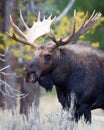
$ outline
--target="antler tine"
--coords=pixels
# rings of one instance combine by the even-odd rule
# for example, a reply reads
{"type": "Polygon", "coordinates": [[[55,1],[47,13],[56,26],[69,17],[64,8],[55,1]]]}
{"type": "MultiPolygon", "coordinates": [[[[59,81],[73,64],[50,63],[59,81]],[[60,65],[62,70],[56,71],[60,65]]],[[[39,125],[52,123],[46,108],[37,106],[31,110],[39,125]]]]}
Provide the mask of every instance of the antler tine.
{"type": "MultiPolygon", "coordinates": [[[[76,37],[74,35],[76,30],[75,28],[76,24],[76,9],[74,12],[74,18],[73,31],[74,33],[71,33],[73,34],[66,39],[64,39],[64,42],[67,42],[64,44],[66,44],[71,40],[72,40],[73,36],[76,37]]],[[[80,31],[82,29],[85,24],[85,23],[87,19],[88,13],[88,11],[83,19],[83,21],[79,29],[80,31]]],[[[74,37],[74,41],[76,40],[74,37]]],[[[77,33],[76,36],[77,38],[77,33]]],[[[73,42],[73,41],[72,41],[72,42],[73,42]]]]}
{"type": "Polygon", "coordinates": [[[76,10],[74,10],[74,19],[73,23],[74,21],[73,26],[73,33],[72,34],[76,33],[75,32],[76,26],[76,10]]]}
{"type": "Polygon", "coordinates": [[[51,14],[48,18],[48,20],[51,20],[52,15],[51,14]]]}
{"type": "Polygon", "coordinates": [[[43,20],[45,20],[45,16],[44,15],[43,20]]]}
{"type": "MultiPolygon", "coordinates": [[[[62,39],[62,45],[67,44],[70,40],[71,42],[71,40],[73,37],[75,33],[76,29],[76,10],[74,10],[74,16],[73,25],[72,34],[68,37],[66,39],[62,39]]],[[[87,18],[85,18],[82,24],[83,25],[85,23],[86,19],[87,18]]],[[[86,17],[86,16],[85,15],[85,17],[86,17]]]]}
{"type": "Polygon", "coordinates": [[[15,34],[12,35],[14,36],[11,36],[7,34],[9,37],[15,40],[31,46],[36,48],[40,45],[33,44],[34,41],[40,37],[44,35],[49,33],[50,31],[50,27],[54,20],[55,20],[55,16],[52,20],[51,18],[51,14],[46,20],[44,16],[44,18],[41,22],[40,17],[40,11],[38,14],[38,18],[36,22],[34,22],[33,26],[30,28],[28,27],[23,18],[21,11],[20,10],[20,14],[21,22],[22,22],[26,29],[26,34],[25,34],[20,30],[16,24],[14,24],[14,23],[11,16],[10,17],[11,24],[13,28],[15,33],[19,34],[19,36],[23,36],[21,37],[25,39],[26,40],[22,40],[18,38],[17,38],[15,34]]]}
{"type": "Polygon", "coordinates": [[[72,34],[70,35],[71,36],[66,39],[64,39],[64,42],[62,38],[61,37],[58,41],[52,33],[48,34],[48,35],[52,40],[53,41],[56,43],[56,46],[53,47],[53,49],[57,47],[58,46],[66,44],[67,40],[70,38],[72,38],[75,32],[76,24],[76,10],[74,10],[74,14],[73,27],[72,34]],[[66,40],[66,41],[65,42],[65,40],[66,40]]]}
{"type": "Polygon", "coordinates": [[[29,30],[29,28],[23,18],[21,10],[20,11],[20,18],[27,31],[29,30]]]}
{"type": "Polygon", "coordinates": [[[95,13],[95,11],[93,11],[93,12],[89,19],[87,21],[88,11],[86,14],[80,27],[77,31],[75,31],[76,19],[76,11],[74,11],[74,17],[73,30],[71,35],[64,39],[60,38],[60,40],[56,40],[54,36],[53,38],[52,34],[50,37],[56,44],[56,48],[58,46],[65,45],[71,42],[75,42],[79,36],[83,34],[89,30],[89,29],[93,27],[93,26],[98,20],[101,16],[101,13],[95,13]]]}
{"type": "Polygon", "coordinates": [[[85,23],[86,26],[91,21],[94,19],[94,17],[96,17],[98,13],[95,14],[95,9],[90,17],[87,22],[85,23]],[[94,14],[95,14],[95,15],[94,14]]]}
{"type": "MultiPolygon", "coordinates": [[[[12,36],[9,33],[6,32],[6,33],[8,37],[12,38],[13,40],[20,42],[20,43],[23,43],[23,44],[29,45],[35,48],[38,46],[38,45],[31,43],[27,41],[26,35],[23,33],[15,23],[13,22],[13,20],[10,14],[10,21],[13,28],[14,29],[14,31],[12,36]],[[15,33],[19,34],[19,36],[20,36],[26,40],[22,40],[16,37],[15,33]]],[[[22,17],[21,18],[23,19],[22,17]]],[[[22,21],[23,22],[23,20],[22,21]]],[[[21,15],[22,16],[22,15],[21,15]]],[[[26,27],[26,26],[25,26],[26,27]]]]}
{"type": "Polygon", "coordinates": [[[10,22],[15,32],[21,36],[26,40],[25,34],[18,28],[19,27],[15,25],[17,24],[14,24],[13,20],[10,14],[10,22]]]}
{"type": "Polygon", "coordinates": [[[7,32],[6,31],[7,36],[12,39],[19,42],[25,44],[26,45],[33,46],[31,47],[36,48],[36,45],[31,43],[27,41],[22,40],[16,37],[15,33],[14,32],[12,36],[7,32]]]}
{"type": "MultiPolygon", "coordinates": [[[[93,17],[95,13],[95,9],[92,13],[92,14],[89,19],[88,21],[90,21],[93,17]]],[[[97,13],[96,12],[96,14],[97,14],[97,13]]]]}
{"type": "Polygon", "coordinates": [[[59,41],[61,40],[56,40],[55,36],[51,33],[48,34],[48,35],[52,40],[52,41],[56,43],[56,47],[57,46],[59,45],[59,41]]]}
{"type": "Polygon", "coordinates": [[[80,28],[79,28],[77,32],[75,32],[75,36],[74,34],[73,38],[70,38],[70,36],[67,42],[66,40],[66,44],[72,41],[74,41],[72,42],[76,41],[77,38],[81,35],[88,31],[89,29],[93,27],[93,26],[101,16],[101,13],[96,13],[95,15],[95,9],[92,14],[88,20],[87,21],[88,11],[86,14],[86,16],[85,16],[80,28]]]}
{"type": "Polygon", "coordinates": [[[40,22],[40,12],[39,10],[38,17],[37,21],[40,22]]]}
{"type": "Polygon", "coordinates": [[[77,31],[76,34],[79,36],[84,33],[88,31],[97,21],[101,16],[101,13],[96,13],[96,15],[94,11],[91,16],[88,20],[84,25],[84,26],[77,31]]]}
{"type": "Polygon", "coordinates": [[[81,28],[84,26],[88,16],[88,12],[87,10],[85,17],[84,16],[83,21],[80,27],[81,28]]]}

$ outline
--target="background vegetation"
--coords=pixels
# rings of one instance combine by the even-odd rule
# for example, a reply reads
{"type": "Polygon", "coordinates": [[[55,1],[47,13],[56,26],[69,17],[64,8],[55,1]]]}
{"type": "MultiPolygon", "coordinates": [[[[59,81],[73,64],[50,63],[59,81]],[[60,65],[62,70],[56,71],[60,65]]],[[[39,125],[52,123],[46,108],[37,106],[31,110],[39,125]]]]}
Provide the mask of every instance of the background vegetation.
{"type": "MultiPolygon", "coordinates": [[[[32,22],[37,19],[38,12],[41,11],[41,19],[45,15],[47,18],[51,13],[53,17],[56,16],[59,18],[60,14],[66,9],[69,4],[69,3],[73,2],[73,4],[69,11],[61,18],[55,22],[52,26],[52,30],[51,30],[55,35],[57,38],[69,36],[68,35],[72,32],[73,14],[75,8],[77,12],[77,21],[76,28],[78,29],[82,21],[82,20],[88,10],[90,16],[94,9],[97,12],[101,12],[102,16],[92,29],[78,39],[80,41],[82,41],[95,47],[97,47],[103,50],[104,50],[104,5],[104,1],[102,0],[97,1],[93,0],[84,0],[86,1],[78,0],[25,0],[0,0],[0,55],[0,80],[5,82],[15,90],[19,90],[23,92],[24,93],[28,94],[30,93],[30,97],[34,98],[34,102],[35,101],[39,100],[40,93],[40,89],[37,87],[33,94],[33,91],[28,83],[28,85],[27,85],[29,89],[23,89],[24,88],[23,81],[23,75],[25,66],[28,61],[32,58],[33,52],[34,51],[31,47],[22,45],[21,43],[18,43],[13,40],[9,39],[4,32],[8,32],[12,34],[13,29],[12,29],[10,24],[9,15],[11,14],[13,18],[13,20],[25,33],[25,31],[24,27],[23,27],[19,17],[19,11],[21,10],[24,18],[27,24],[30,26],[34,23],[32,22]],[[10,66],[9,70],[5,69],[5,75],[4,74],[4,68],[9,65],[11,65],[10,66]],[[10,73],[16,73],[16,77],[14,76],[11,77],[10,73]],[[9,78],[6,74],[8,74],[9,72],[9,78]],[[8,47],[8,51],[6,51],[7,49],[8,47]],[[3,68],[3,72],[1,71],[3,68]],[[32,96],[35,95],[37,96],[32,96]]],[[[16,111],[14,116],[13,118],[11,111],[9,115],[9,119],[8,120],[7,116],[9,112],[4,111],[6,118],[1,119],[0,120],[2,122],[0,125],[0,130],[3,129],[3,130],[10,129],[10,130],[15,129],[21,129],[29,130],[33,130],[38,127],[42,127],[44,124],[46,125],[42,119],[41,126],[39,123],[39,126],[34,121],[36,117],[32,117],[32,113],[30,113],[30,120],[24,120],[22,116],[22,119],[19,114],[16,114],[20,110],[16,111]],[[19,120],[17,120],[17,118],[21,120],[21,125],[19,120]],[[11,123],[11,126],[7,124],[11,123]],[[19,123],[20,127],[22,128],[19,128],[19,123]]],[[[17,101],[16,96],[8,96],[5,92],[4,87],[0,81],[0,108],[6,108],[14,110],[14,105],[16,108],[17,101]]],[[[47,129],[52,130],[52,128],[55,129],[53,125],[56,120],[57,126],[56,124],[57,128],[61,127],[59,122],[57,122],[61,120],[61,117],[58,121],[58,117],[48,121],[50,127],[48,128],[47,129]]],[[[50,40],[47,36],[43,36],[45,37],[40,38],[36,41],[38,45],[39,44],[43,44],[48,41],[50,40]]],[[[92,125],[91,129],[96,129],[96,123],[97,122],[93,122],[95,125],[92,125]]],[[[3,117],[2,113],[3,113],[1,109],[0,112],[1,117],[3,117]]],[[[43,95],[47,94],[45,93],[42,88],[42,91],[43,95]]],[[[38,103],[35,102],[35,104],[38,108],[38,103]]],[[[99,130],[103,129],[104,127],[100,128],[102,129],[99,128],[99,130]]],[[[37,114],[37,112],[33,112],[34,110],[32,112],[36,114],[37,114]]],[[[53,96],[55,92],[56,91],[53,91],[53,96]]],[[[42,110],[41,108],[42,112],[45,107],[44,107],[42,110]]],[[[25,83],[25,88],[26,88],[26,84],[25,83]]],[[[43,128],[46,130],[46,128],[47,127],[43,128]]],[[[26,105],[27,109],[28,105],[26,105]]],[[[8,93],[7,89],[6,92],[8,93]]],[[[38,115],[37,120],[39,117],[38,115]]],[[[11,93],[8,94],[11,95],[11,93]]],[[[78,127],[75,128],[78,129],[78,127]]],[[[52,98],[53,99],[54,95],[52,98]]],[[[47,100],[46,98],[45,101],[47,100]]],[[[65,117],[67,120],[66,116],[65,117]]],[[[81,128],[82,126],[79,129],[81,128]]]]}
{"type": "MultiPolygon", "coordinates": [[[[83,41],[93,45],[102,49],[104,49],[104,45],[103,43],[104,39],[103,35],[104,29],[104,20],[103,15],[104,13],[103,0],[99,0],[99,2],[95,2],[94,0],[91,1],[87,0],[86,1],[76,0],[74,4],[68,13],[59,21],[53,24],[53,30],[58,38],[60,38],[62,36],[66,36],[71,33],[72,27],[72,23],[73,13],[74,9],[76,9],[78,13],[77,14],[77,29],[81,23],[82,19],[87,11],[88,11],[90,16],[94,9],[96,12],[100,12],[102,13],[102,17],[92,30],[91,30],[82,37],[81,38],[83,41]]],[[[24,28],[23,28],[19,19],[19,10],[21,10],[26,21],[29,26],[31,26],[34,20],[36,20],[37,15],[39,10],[41,11],[41,17],[43,17],[43,15],[49,16],[51,14],[54,16],[59,16],[61,12],[65,9],[69,1],[72,1],[70,0],[59,1],[57,0],[10,0],[12,3],[12,1],[16,3],[17,3],[15,8],[15,12],[16,16],[12,18],[15,20],[18,25],[24,32],[24,28]]],[[[5,34],[5,31],[9,31],[12,32],[9,21],[9,16],[7,21],[6,23],[5,19],[6,21],[6,14],[2,17],[0,18],[1,26],[4,21],[7,27],[7,24],[9,27],[2,30],[0,30],[0,37],[4,43],[6,47],[9,47],[16,44],[16,42],[9,39],[7,37],[5,34]]],[[[23,48],[22,46],[21,52],[21,54],[19,50],[15,51],[14,52],[16,56],[19,56],[25,54],[24,58],[29,59],[30,59],[29,55],[27,56],[26,57],[26,52],[23,51],[25,50],[29,53],[30,53],[30,49],[32,48],[28,47],[23,50],[23,48]]],[[[41,41],[40,38],[37,42],[37,43],[46,42],[44,41],[45,39],[43,37],[41,41]]],[[[3,46],[4,45],[0,44],[0,48],[3,48],[3,46]]],[[[10,12],[11,14],[11,11],[13,15],[12,9],[10,12]]],[[[8,12],[5,11],[5,13],[7,13],[9,15],[8,12]]],[[[5,4],[6,4],[6,2],[2,2],[5,4]]],[[[20,44],[16,45],[19,46],[19,45],[20,44]]],[[[5,0],[7,1],[9,0],[5,0]]],[[[8,4],[7,6],[9,6],[8,4]]],[[[2,15],[2,12],[1,13],[2,15]]]]}

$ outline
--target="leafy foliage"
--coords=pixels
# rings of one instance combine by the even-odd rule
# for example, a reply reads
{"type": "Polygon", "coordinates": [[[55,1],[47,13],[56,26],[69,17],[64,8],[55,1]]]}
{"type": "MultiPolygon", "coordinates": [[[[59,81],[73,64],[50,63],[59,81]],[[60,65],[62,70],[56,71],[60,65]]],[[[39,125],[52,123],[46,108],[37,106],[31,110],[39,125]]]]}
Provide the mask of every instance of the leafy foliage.
{"type": "MultiPolygon", "coordinates": [[[[100,4],[104,1],[100,0],[99,3],[93,0],[89,2],[90,1],[85,1],[77,0],[72,10],[57,23],[53,24],[53,30],[57,38],[64,37],[65,37],[71,33],[72,29],[73,18],[72,13],[75,7],[78,11],[77,12],[77,22],[76,29],[78,29],[80,25],[85,14],[86,10],[88,10],[91,15],[92,10],[95,9],[98,11],[101,11],[103,14],[103,10],[102,5],[104,4],[100,4]]],[[[104,23],[104,17],[102,17],[95,25],[93,28],[84,35],[79,38],[81,40],[82,40],[87,43],[91,44],[96,47],[100,47],[100,48],[104,49],[103,41],[104,41],[103,35],[104,29],[103,25],[104,23]]],[[[33,50],[32,48],[28,46],[20,45],[20,44],[15,42],[14,40],[8,39],[6,35],[2,33],[0,33],[0,37],[1,37],[6,46],[6,48],[11,47],[11,49],[16,57],[22,57],[25,59],[30,60],[32,56],[33,52],[33,50]]],[[[42,0],[38,1],[36,0],[32,0],[32,2],[36,4],[37,7],[38,5],[42,8],[46,7],[44,13],[47,15],[53,14],[53,16],[55,15],[59,15],[61,12],[66,6],[69,0],[64,0],[64,3],[63,1],[55,0],[50,1],[46,0],[42,0]]],[[[32,13],[25,13],[24,9],[25,10],[28,12],[27,7],[28,2],[29,4],[29,0],[19,0],[19,9],[20,7],[23,11],[23,15],[25,16],[25,20],[27,21],[27,24],[31,26],[32,22],[35,18],[36,20],[36,13],[35,15],[32,13]]],[[[43,43],[49,40],[49,39],[43,37],[38,40],[37,41],[38,44],[43,43]]],[[[19,20],[18,25],[22,28],[21,22],[19,20]]],[[[0,48],[3,48],[3,46],[4,45],[0,44],[0,48]]],[[[10,33],[12,33],[12,28],[10,28],[10,33]]],[[[24,30],[23,28],[22,30],[24,30]]]]}
{"type": "MultiPolygon", "coordinates": [[[[101,17],[99,21],[94,25],[92,29],[89,30],[86,34],[82,35],[79,39],[80,40],[93,45],[95,47],[102,47],[103,42],[102,44],[99,39],[101,38],[96,37],[96,33],[98,33],[98,31],[97,31],[100,27],[101,25],[104,21],[104,17],[101,17]]],[[[60,22],[58,23],[56,23],[55,28],[57,37],[59,38],[63,36],[64,37],[68,36],[72,31],[73,23],[73,15],[72,17],[64,16],[60,22]]],[[[76,22],[77,20],[76,25],[76,30],[79,28],[82,22],[85,15],[86,14],[82,11],[78,11],[80,12],[77,12],[77,15],[76,22]]]]}

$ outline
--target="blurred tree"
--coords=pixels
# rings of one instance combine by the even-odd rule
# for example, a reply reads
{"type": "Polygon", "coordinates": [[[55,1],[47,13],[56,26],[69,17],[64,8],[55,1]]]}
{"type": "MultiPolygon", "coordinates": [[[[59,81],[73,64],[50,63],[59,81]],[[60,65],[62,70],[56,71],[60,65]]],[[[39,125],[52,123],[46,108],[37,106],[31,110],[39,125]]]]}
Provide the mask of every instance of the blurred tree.
{"type": "MultiPolygon", "coordinates": [[[[0,5],[0,33],[4,31],[4,25],[3,27],[4,23],[4,11],[3,10],[5,5],[5,1],[1,0],[0,5]]],[[[0,36],[0,54],[4,54],[4,43],[3,43],[1,35],[0,36]]],[[[0,107],[4,106],[3,105],[2,102],[3,104],[2,99],[2,93],[0,91],[0,107]]],[[[3,68],[4,64],[5,63],[0,61],[0,68],[3,68]]],[[[1,75],[1,79],[4,79],[3,75],[2,77],[1,75]]]]}
{"type": "Polygon", "coordinates": [[[66,14],[67,16],[67,14],[69,11],[73,6],[75,2],[75,0],[70,0],[68,4],[58,17],[57,17],[55,21],[56,21],[56,22],[61,20],[66,14]]]}
{"type": "MultiPolygon", "coordinates": [[[[75,9],[78,11],[76,12],[81,12],[80,15],[83,11],[84,13],[84,14],[88,11],[90,15],[93,11],[94,10],[96,10],[96,12],[101,12],[103,17],[104,13],[103,2],[103,0],[99,0],[98,2],[94,0],[90,1],[88,0],[84,1],[80,0],[76,0],[74,4],[70,10],[65,17],[67,17],[67,22],[65,22],[68,24],[65,24],[62,23],[63,19],[60,20],[59,23],[58,22],[55,26],[55,28],[61,29],[59,30],[58,30],[60,33],[61,35],[61,31],[60,30],[62,30],[64,33],[64,29],[62,28],[66,28],[69,26],[65,27],[65,26],[69,24],[68,23],[68,21],[70,25],[71,18],[73,14],[73,10],[75,9]],[[59,26],[60,24],[60,28],[59,26]],[[62,24],[63,26],[61,26],[62,24]]],[[[99,23],[100,23],[99,26],[95,26],[97,27],[93,29],[93,34],[92,31],[88,31],[90,32],[84,35],[82,40],[85,42],[95,45],[96,42],[96,46],[99,42],[99,48],[104,49],[104,42],[103,44],[104,39],[103,35],[104,31],[104,19],[102,16],[102,18],[99,23]]],[[[54,14],[53,13],[55,14],[53,15],[59,16],[66,6],[68,6],[68,3],[72,2],[70,1],[72,0],[66,0],[62,1],[56,0],[52,0],[48,2],[47,1],[48,7],[46,6],[48,9],[48,13],[54,14]]],[[[69,28],[70,30],[70,27],[69,28]]],[[[66,34],[66,31],[65,32],[66,34]]]]}
{"type": "MultiPolygon", "coordinates": [[[[0,17],[0,23],[2,26],[2,27],[0,26],[0,45],[0,49],[1,49],[0,53],[3,54],[4,54],[5,48],[8,47],[10,48],[9,50],[5,56],[5,63],[4,61],[2,65],[0,61],[0,68],[2,68],[8,64],[10,65],[8,72],[16,72],[16,71],[18,67],[23,68],[23,63],[24,65],[22,58],[21,59],[13,55],[15,54],[15,50],[18,50],[18,46],[15,44],[16,42],[9,40],[8,39],[5,35],[5,32],[9,32],[9,30],[11,30],[10,26],[10,22],[9,17],[11,13],[14,22],[17,23],[18,19],[17,20],[18,10],[18,1],[16,0],[6,0],[1,2],[0,3],[0,10],[1,8],[0,17]],[[14,52],[12,51],[13,50],[14,50],[14,52]],[[13,45],[14,43],[14,47],[13,45]]],[[[19,86],[19,89],[23,92],[29,95],[24,98],[21,98],[20,105],[21,105],[20,110],[20,112],[25,114],[28,115],[28,113],[25,113],[29,111],[30,107],[32,107],[32,103],[35,104],[35,110],[38,106],[39,102],[39,98],[40,92],[39,92],[39,85],[30,85],[26,85],[26,83],[24,84],[23,76],[22,78],[21,76],[17,78],[18,77],[8,76],[10,77],[6,77],[5,79],[11,87],[18,89],[17,87],[19,86]],[[34,88],[34,90],[33,91],[33,86],[34,86],[34,88]],[[28,87],[29,87],[29,89],[25,88],[28,87]],[[16,83],[18,80],[18,84],[16,83]],[[35,86],[38,86],[38,87],[35,87],[35,86]],[[30,91],[27,91],[28,90],[30,91]]],[[[4,96],[1,92],[0,94],[0,106],[3,108],[12,109],[14,112],[17,102],[16,97],[12,97],[12,93],[11,92],[11,96],[6,95],[4,96]]],[[[2,86],[0,86],[1,87],[4,89],[4,87],[2,86]]],[[[33,111],[36,112],[36,110],[33,111]]],[[[3,77],[2,79],[4,80],[3,77]]],[[[35,112],[34,114],[36,114],[35,112]]],[[[18,52],[19,54],[19,51],[18,52]]],[[[21,72],[22,74],[22,71],[21,72]]]]}
{"type": "MultiPolygon", "coordinates": [[[[17,12],[16,8],[17,2],[16,0],[7,0],[3,1],[3,0],[0,3],[0,24],[2,25],[0,29],[0,53],[3,54],[4,54],[5,50],[4,47],[5,49],[5,43],[3,39],[3,38],[5,31],[8,31],[10,27],[9,16],[11,14],[12,14],[14,19],[16,16],[16,10],[17,12]]],[[[5,95],[4,97],[1,92],[1,97],[0,99],[1,103],[1,107],[11,109],[13,110],[14,106],[16,106],[16,100],[15,96],[14,98],[9,97],[5,95]]],[[[11,65],[14,64],[13,66],[15,66],[14,61],[12,58],[14,57],[9,53],[8,57],[8,59],[6,54],[5,56],[5,62],[3,62],[0,64],[0,68],[9,64],[11,65]]],[[[5,79],[6,80],[7,80],[9,84],[15,88],[15,77],[13,78],[12,76],[12,79],[8,78],[5,79]]],[[[1,85],[2,89],[4,89],[3,85],[2,87],[1,85]]],[[[3,81],[4,79],[3,80],[4,77],[2,76],[3,81]]]]}
{"type": "Polygon", "coordinates": [[[99,21],[100,23],[98,27],[97,25],[96,29],[95,27],[93,31],[89,31],[89,33],[88,33],[84,36],[83,40],[88,42],[89,43],[93,43],[91,44],[96,43],[96,45],[99,41],[99,48],[104,49],[104,39],[103,35],[104,31],[104,11],[103,0],[96,1],[94,0],[90,0],[92,1],[88,0],[85,1],[77,0],[74,5],[71,11],[74,9],[77,9],[78,13],[80,11],[86,12],[88,11],[90,15],[93,11],[94,9],[96,12],[100,12],[102,13],[102,17],[99,21]]]}
{"type": "MultiPolygon", "coordinates": [[[[10,32],[11,33],[12,33],[12,29],[10,27],[9,18],[9,14],[13,14],[12,15],[14,22],[18,24],[21,29],[21,30],[25,31],[19,19],[19,17],[17,17],[19,9],[20,10],[21,10],[25,20],[27,24],[31,26],[39,11],[41,11],[41,18],[43,18],[43,15],[49,16],[51,14],[54,16],[60,16],[61,13],[68,7],[71,2],[73,6],[68,13],[69,10],[66,12],[64,17],[61,17],[61,18],[58,22],[53,25],[53,28],[55,33],[58,38],[62,36],[66,36],[71,32],[72,24],[72,17],[73,13],[72,13],[74,9],[77,9],[78,13],[77,14],[77,27],[79,27],[79,23],[80,25],[82,19],[85,14],[86,11],[88,10],[90,14],[94,9],[103,13],[104,15],[103,0],[98,1],[100,2],[95,2],[95,0],[90,1],[88,0],[84,1],[78,0],[63,0],[65,1],[59,0],[5,0],[1,0],[0,5],[0,47],[2,51],[1,52],[3,51],[4,45],[6,45],[6,47],[10,47],[11,52],[8,58],[6,59],[9,59],[8,62],[9,63],[13,66],[12,71],[16,70],[18,73],[21,80],[22,75],[20,74],[23,72],[24,66],[23,68],[25,62],[24,61],[31,59],[33,52],[33,50],[29,47],[28,46],[24,47],[23,45],[16,44],[16,42],[12,40],[9,40],[4,34],[4,32],[9,30],[10,32]],[[14,63],[10,63],[10,61],[14,61],[14,63]],[[16,58],[15,59],[13,55],[15,55],[16,58]],[[18,66],[20,68],[15,68],[18,66]],[[17,63],[18,61],[18,65],[17,63]]],[[[104,49],[104,45],[103,43],[104,39],[103,35],[104,31],[104,20],[102,17],[101,19],[94,27],[94,28],[82,37],[80,39],[88,43],[92,43],[93,46],[97,46],[97,48],[100,44],[100,48],[104,49]]],[[[37,43],[42,43],[48,40],[46,36],[45,40],[43,40],[43,38],[38,40],[37,43]]],[[[21,90],[23,91],[27,93],[25,90],[21,90]]],[[[22,108],[21,112],[23,110],[22,108]]],[[[0,65],[1,67],[1,63],[0,65]]]]}
{"type": "Polygon", "coordinates": [[[79,11],[82,11],[87,12],[85,11],[93,12],[91,11],[95,10],[102,13],[104,16],[104,7],[103,2],[104,4],[103,0],[96,1],[94,0],[90,0],[92,1],[88,0],[85,1],[77,0],[73,8],[75,8],[79,11]]]}
{"type": "MultiPolygon", "coordinates": [[[[83,15],[80,14],[84,14],[88,11],[90,15],[95,9],[96,12],[100,12],[102,13],[102,17],[93,29],[93,31],[90,31],[84,35],[82,36],[84,37],[80,39],[87,43],[91,44],[102,49],[104,49],[104,42],[103,44],[104,39],[103,35],[104,31],[104,19],[103,14],[104,16],[103,0],[101,0],[98,2],[94,0],[90,1],[88,0],[84,1],[80,0],[76,0],[74,4],[70,10],[70,12],[68,12],[66,16],[59,21],[60,22],[55,25],[55,26],[60,34],[61,35],[62,33],[66,35],[66,32],[68,33],[69,32],[65,30],[68,30],[68,28],[70,33],[71,29],[70,31],[72,25],[71,25],[70,21],[72,21],[73,10],[76,9],[79,14],[78,15],[79,18],[78,19],[82,19],[83,15]]],[[[49,6],[49,10],[51,10],[51,15],[53,11],[58,17],[60,14],[68,4],[69,2],[70,4],[71,0],[64,0],[64,3],[63,1],[53,0],[52,0],[50,5],[49,6]]],[[[82,20],[80,20],[78,23],[78,26],[81,21],[82,20]]]]}

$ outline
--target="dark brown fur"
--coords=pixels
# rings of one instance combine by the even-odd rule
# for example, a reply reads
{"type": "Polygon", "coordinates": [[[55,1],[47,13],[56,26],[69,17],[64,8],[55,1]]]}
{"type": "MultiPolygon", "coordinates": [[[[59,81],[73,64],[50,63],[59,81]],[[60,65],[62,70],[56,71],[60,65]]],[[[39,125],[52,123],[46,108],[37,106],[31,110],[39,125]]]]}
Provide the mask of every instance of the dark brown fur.
{"type": "Polygon", "coordinates": [[[104,109],[104,52],[98,49],[96,49],[88,45],[81,43],[83,44],[76,44],[68,45],[64,47],[60,47],[53,50],[49,49],[50,44],[46,45],[42,45],[42,47],[37,50],[36,51],[34,57],[27,66],[25,76],[27,81],[34,82],[38,80],[41,84],[43,82],[40,82],[42,77],[44,78],[46,76],[50,78],[46,81],[49,87],[53,84],[56,86],[56,90],[59,101],[64,109],[68,110],[70,107],[71,92],[74,92],[76,99],[74,106],[75,106],[75,113],[74,118],[77,122],[83,114],[85,118],[85,121],[87,121],[91,122],[91,110],[98,108],[100,108],[104,109]]]}

